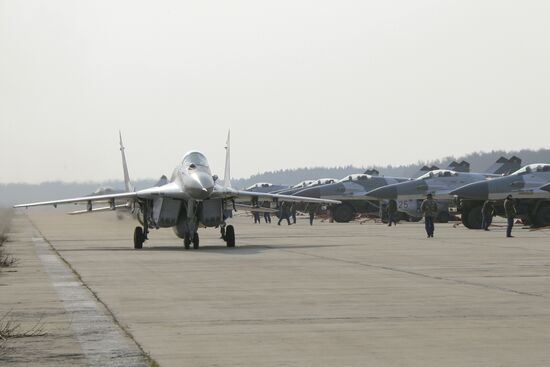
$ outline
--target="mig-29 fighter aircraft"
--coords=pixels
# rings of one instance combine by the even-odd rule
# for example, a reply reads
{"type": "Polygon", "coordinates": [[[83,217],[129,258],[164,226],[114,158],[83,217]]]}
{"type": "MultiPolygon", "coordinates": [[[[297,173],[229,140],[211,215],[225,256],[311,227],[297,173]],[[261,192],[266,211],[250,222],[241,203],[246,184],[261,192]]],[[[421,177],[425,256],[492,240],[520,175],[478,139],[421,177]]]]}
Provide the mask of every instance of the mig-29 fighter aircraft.
{"type": "MultiPolygon", "coordinates": [[[[163,228],[172,227],[176,235],[183,240],[186,250],[192,242],[194,249],[199,247],[198,227],[221,227],[222,236],[228,247],[235,247],[235,233],[232,225],[226,225],[226,212],[236,207],[239,200],[251,202],[265,201],[284,202],[303,202],[325,204],[339,204],[339,201],[266,193],[256,193],[232,189],[230,181],[230,151],[228,134],[226,149],[226,162],[223,186],[216,182],[218,177],[212,175],[207,158],[200,151],[191,151],[185,154],[173,172],[171,179],[165,184],[138,191],[134,191],[130,182],[121,136],[120,139],[126,192],[121,193],[89,196],[59,200],[21,204],[15,208],[51,205],[55,207],[61,204],[86,203],[86,212],[114,210],[123,208],[129,210],[135,215],[142,218],[143,226],[136,227],[134,231],[134,249],[141,249],[145,240],[147,240],[150,228],[163,228]],[[107,207],[93,208],[95,202],[109,203],[107,207]],[[126,204],[116,204],[125,199],[126,204]]],[[[246,209],[252,211],[265,211],[265,209],[247,205],[246,209]]]]}
{"type": "Polygon", "coordinates": [[[380,200],[385,200],[394,199],[400,201],[410,201],[406,208],[400,206],[398,210],[406,213],[410,216],[415,217],[421,216],[418,210],[420,206],[420,202],[426,198],[427,194],[432,194],[434,199],[438,201],[438,213],[436,217],[437,221],[442,222],[447,222],[450,218],[448,207],[449,203],[454,197],[449,193],[454,189],[470,183],[486,180],[487,176],[479,173],[459,172],[451,170],[437,170],[428,172],[414,180],[385,186],[366,193],[366,196],[380,200]]]}
{"type": "Polygon", "coordinates": [[[537,226],[550,226],[550,164],[542,164],[527,165],[508,176],[500,177],[485,181],[469,184],[454,190],[449,194],[457,196],[457,210],[462,216],[462,221],[467,228],[476,229],[481,228],[481,208],[485,200],[497,200],[495,207],[498,215],[503,215],[502,201],[510,194],[515,198],[519,216],[528,223],[537,226]]]}
{"type": "Polygon", "coordinates": [[[335,183],[310,187],[304,189],[295,193],[295,195],[306,197],[338,200],[343,203],[331,206],[331,213],[334,220],[341,223],[351,221],[354,217],[356,213],[372,213],[378,215],[380,206],[376,203],[376,199],[369,201],[369,197],[366,196],[366,193],[376,188],[409,180],[406,178],[375,176],[366,174],[353,174],[342,179],[335,183]]]}

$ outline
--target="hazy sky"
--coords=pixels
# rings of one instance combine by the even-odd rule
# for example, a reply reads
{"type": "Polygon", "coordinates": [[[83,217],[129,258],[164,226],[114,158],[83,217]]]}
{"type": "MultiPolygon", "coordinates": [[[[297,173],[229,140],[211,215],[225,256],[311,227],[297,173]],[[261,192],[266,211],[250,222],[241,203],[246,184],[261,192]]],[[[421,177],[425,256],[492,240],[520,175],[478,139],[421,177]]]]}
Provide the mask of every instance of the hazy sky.
{"type": "Polygon", "coordinates": [[[8,1],[0,0],[0,182],[36,182],[59,179],[84,181],[122,178],[118,141],[118,129],[124,134],[131,176],[138,179],[169,174],[185,152],[195,148],[207,153],[214,173],[223,176],[225,138],[229,127],[232,131],[232,176],[239,177],[274,169],[324,165],[401,164],[482,150],[549,147],[550,131],[550,1],[387,0],[331,1],[206,1],[8,1]]]}

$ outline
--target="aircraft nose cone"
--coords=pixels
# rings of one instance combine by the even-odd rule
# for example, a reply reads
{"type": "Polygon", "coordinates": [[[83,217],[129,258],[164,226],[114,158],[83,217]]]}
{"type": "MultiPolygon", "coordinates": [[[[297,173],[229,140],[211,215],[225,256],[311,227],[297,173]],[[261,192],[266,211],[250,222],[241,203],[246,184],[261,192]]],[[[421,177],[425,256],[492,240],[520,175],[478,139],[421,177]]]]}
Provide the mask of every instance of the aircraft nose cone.
{"type": "Polygon", "coordinates": [[[393,185],[387,185],[389,186],[384,186],[373,190],[367,193],[367,196],[379,199],[396,199],[398,194],[398,192],[397,188],[393,185]]]}
{"type": "Polygon", "coordinates": [[[212,193],[214,185],[213,180],[209,175],[203,174],[193,174],[189,183],[186,188],[190,196],[192,196],[194,199],[201,200],[205,199],[212,193]]]}
{"type": "Polygon", "coordinates": [[[489,182],[478,182],[466,185],[454,190],[449,194],[454,195],[463,198],[479,200],[484,200],[488,199],[489,193],[489,182]]]}

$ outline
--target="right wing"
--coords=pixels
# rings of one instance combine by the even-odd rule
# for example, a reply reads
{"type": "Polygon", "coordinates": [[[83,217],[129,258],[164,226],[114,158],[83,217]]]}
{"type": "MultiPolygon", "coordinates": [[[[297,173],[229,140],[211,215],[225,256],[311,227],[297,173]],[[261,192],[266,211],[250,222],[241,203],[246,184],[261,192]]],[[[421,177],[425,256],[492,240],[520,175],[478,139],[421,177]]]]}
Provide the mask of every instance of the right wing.
{"type": "Polygon", "coordinates": [[[40,202],[27,203],[15,205],[14,208],[25,208],[39,206],[46,206],[51,205],[55,206],[65,204],[72,204],[85,203],[89,204],[95,202],[113,202],[116,200],[122,200],[126,199],[129,200],[151,199],[159,197],[163,197],[180,198],[184,197],[182,191],[176,183],[170,183],[157,187],[153,187],[135,192],[118,193],[114,194],[99,195],[95,195],[73,198],[40,202]]]}
{"type": "Polygon", "coordinates": [[[288,202],[314,203],[323,204],[341,204],[341,201],[337,200],[315,198],[299,196],[267,193],[252,192],[248,191],[237,190],[230,188],[220,188],[218,185],[212,195],[214,197],[229,199],[240,199],[244,201],[253,199],[260,201],[278,200],[288,202]]]}
{"type": "Polygon", "coordinates": [[[55,206],[65,204],[89,203],[90,202],[107,202],[119,199],[137,199],[137,192],[132,192],[130,193],[123,193],[103,195],[96,195],[73,198],[40,202],[36,202],[23,204],[14,205],[14,208],[25,208],[39,206],[44,206],[51,205],[55,206]]]}

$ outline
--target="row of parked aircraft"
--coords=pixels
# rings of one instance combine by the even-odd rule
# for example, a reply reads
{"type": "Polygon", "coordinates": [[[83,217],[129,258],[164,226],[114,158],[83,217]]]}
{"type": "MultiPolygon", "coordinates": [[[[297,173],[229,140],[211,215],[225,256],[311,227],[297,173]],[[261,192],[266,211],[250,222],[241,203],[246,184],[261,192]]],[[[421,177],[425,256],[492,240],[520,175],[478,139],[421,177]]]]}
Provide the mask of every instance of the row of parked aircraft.
{"type": "MultiPolygon", "coordinates": [[[[432,194],[439,204],[438,222],[446,222],[457,214],[461,214],[461,220],[466,227],[476,229],[481,227],[481,208],[485,200],[496,200],[497,214],[504,215],[501,202],[509,195],[516,197],[520,215],[525,222],[537,226],[550,226],[550,164],[532,164],[521,168],[521,159],[515,156],[508,159],[502,157],[484,172],[478,173],[470,172],[470,165],[466,162],[452,162],[446,170],[434,166],[421,168],[421,174],[414,178],[390,177],[380,176],[377,171],[371,170],[361,174],[350,175],[340,180],[326,179],[300,183],[305,188],[289,193],[304,197],[337,200],[342,203],[330,207],[333,220],[340,222],[349,222],[359,213],[383,216],[383,210],[387,202],[392,199],[397,201],[401,219],[416,221],[421,219],[420,203],[428,194],[432,194]]],[[[270,184],[262,183],[248,188],[253,191],[261,188],[267,191],[270,184]]]]}
{"type": "MultiPolygon", "coordinates": [[[[259,183],[244,190],[232,188],[230,178],[230,137],[228,133],[226,148],[226,160],[223,184],[219,184],[217,175],[212,175],[207,158],[199,151],[187,152],[174,170],[170,180],[165,175],[151,188],[136,190],[131,183],[121,135],[120,140],[125,189],[119,192],[106,190],[82,197],[15,205],[16,208],[50,205],[56,206],[64,204],[85,204],[85,209],[74,211],[69,214],[81,214],[114,210],[127,210],[141,222],[134,230],[134,249],[141,249],[151,229],[172,227],[177,236],[183,239],[185,248],[199,248],[198,228],[211,227],[219,228],[227,247],[235,247],[235,228],[227,222],[234,210],[241,209],[253,212],[278,212],[281,202],[295,202],[300,206],[314,205],[328,208],[336,222],[349,222],[359,213],[382,215],[385,206],[390,199],[396,200],[403,219],[414,221],[421,220],[420,202],[430,193],[439,201],[438,221],[447,222],[454,213],[461,214],[462,222],[469,228],[481,228],[481,206],[486,199],[501,200],[510,194],[519,199],[519,211],[527,223],[541,226],[550,225],[550,164],[533,164],[521,168],[521,160],[516,157],[500,159],[484,173],[472,173],[467,162],[453,162],[446,170],[435,167],[423,167],[415,178],[391,177],[382,176],[375,170],[369,170],[364,173],[349,175],[340,180],[325,178],[301,182],[291,187],[266,183],[259,183]],[[96,208],[95,203],[104,203],[96,208]]],[[[497,213],[502,214],[502,208],[497,205],[497,213]]]]}

